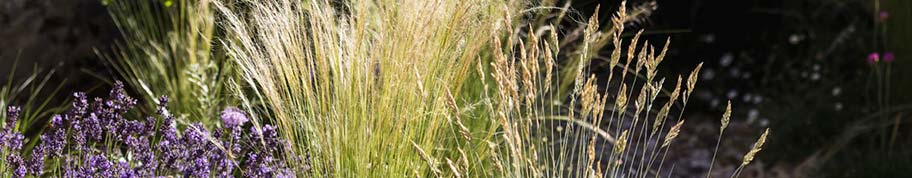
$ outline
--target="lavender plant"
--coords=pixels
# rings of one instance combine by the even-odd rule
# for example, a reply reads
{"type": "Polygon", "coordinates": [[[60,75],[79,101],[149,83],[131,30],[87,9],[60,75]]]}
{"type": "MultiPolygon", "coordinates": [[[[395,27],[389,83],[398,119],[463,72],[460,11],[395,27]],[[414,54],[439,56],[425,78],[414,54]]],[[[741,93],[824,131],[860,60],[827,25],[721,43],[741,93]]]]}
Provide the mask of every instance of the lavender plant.
{"type": "Polygon", "coordinates": [[[64,114],[52,116],[48,129],[40,137],[38,146],[30,150],[23,150],[22,144],[25,140],[22,134],[15,131],[20,110],[18,107],[9,107],[6,121],[0,133],[0,146],[4,160],[0,166],[3,177],[45,176],[80,177],[141,177],[164,176],[203,177],[225,177],[242,175],[246,177],[288,177],[293,175],[287,165],[276,157],[283,157],[288,144],[279,138],[273,126],[265,125],[260,128],[252,124],[247,124],[249,119],[244,111],[234,108],[225,109],[221,114],[221,125],[210,130],[200,123],[185,126],[177,123],[175,117],[166,108],[168,97],[161,97],[158,102],[157,117],[148,117],[141,119],[129,119],[125,117],[137,104],[137,100],[125,94],[123,83],[117,82],[107,99],[98,98],[90,99],[82,92],[75,93],[71,109],[64,114]]]}
{"type": "MultiPolygon", "coordinates": [[[[51,114],[58,112],[65,111],[65,104],[61,104],[51,101],[56,101],[56,97],[46,97],[49,96],[57,96],[59,91],[64,87],[67,79],[63,79],[55,83],[51,78],[57,74],[57,68],[52,68],[48,70],[39,68],[36,64],[29,75],[17,78],[15,72],[20,65],[18,57],[10,66],[10,72],[5,79],[7,81],[0,84],[0,115],[0,123],[5,123],[7,114],[7,108],[13,103],[17,103],[21,106],[26,106],[24,110],[17,107],[17,111],[15,121],[16,125],[12,126],[11,131],[20,131],[23,133],[30,133],[41,132],[45,123],[51,114]]],[[[34,142],[25,142],[21,147],[30,148],[34,146],[34,142]]],[[[37,137],[37,133],[23,136],[26,137],[37,137]]]]}

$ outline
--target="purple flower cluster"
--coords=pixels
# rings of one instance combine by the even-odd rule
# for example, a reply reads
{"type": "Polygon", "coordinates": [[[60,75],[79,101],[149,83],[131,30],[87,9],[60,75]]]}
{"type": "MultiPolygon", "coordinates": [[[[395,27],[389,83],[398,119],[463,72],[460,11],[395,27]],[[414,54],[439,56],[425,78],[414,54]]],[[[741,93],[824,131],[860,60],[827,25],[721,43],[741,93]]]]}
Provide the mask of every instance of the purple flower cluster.
{"type": "Polygon", "coordinates": [[[891,52],[884,52],[881,59],[881,55],[878,53],[874,52],[875,53],[869,53],[865,61],[869,64],[875,64],[882,61],[888,63],[893,62],[895,59],[895,57],[893,53],[891,52]]]}
{"type": "Polygon", "coordinates": [[[7,117],[5,123],[2,123],[2,131],[0,131],[0,146],[5,152],[9,152],[9,154],[5,156],[6,166],[10,170],[3,170],[5,171],[9,171],[13,177],[24,177],[27,172],[28,165],[22,157],[20,153],[23,145],[24,136],[16,131],[20,108],[13,106],[9,106],[7,112],[7,117]]]}
{"type": "Polygon", "coordinates": [[[278,137],[274,127],[266,125],[259,129],[251,124],[244,126],[249,120],[242,110],[235,108],[225,109],[221,114],[222,127],[210,131],[200,123],[190,125],[180,126],[176,123],[176,119],[166,108],[168,101],[167,97],[160,97],[156,117],[146,117],[142,119],[126,119],[130,110],[137,104],[137,100],[130,97],[124,91],[122,83],[117,82],[107,99],[96,98],[90,101],[84,93],[75,93],[72,107],[66,114],[53,116],[47,128],[39,137],[39,143],[32,149],[29,158],[23,157],[22,152],[23,135],[15,131],[19,108],[15,107],[8,108],[8,116],[0,134],[0,149],[4,150],[7,170],[0,170],[0,172],[11,172],[12,177],[23,177],[27,175],[58,177],[143,177],[166,176],[195,177],[226,177],[233,176],[256,177],[295,177],[284,161],[286,146],[278,137]],[[249,127],[250,133],[243,133],[245,127],[249,127]]]}

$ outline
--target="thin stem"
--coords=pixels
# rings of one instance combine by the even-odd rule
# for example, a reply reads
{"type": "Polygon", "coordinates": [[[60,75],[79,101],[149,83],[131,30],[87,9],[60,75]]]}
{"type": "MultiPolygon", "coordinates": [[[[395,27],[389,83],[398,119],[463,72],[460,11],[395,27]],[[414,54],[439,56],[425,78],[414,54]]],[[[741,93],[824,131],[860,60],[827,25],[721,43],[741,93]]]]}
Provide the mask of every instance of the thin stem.
{"type": "Polygon", "coordinates": [[[712,158],[711,159],[709,168],[707,172],[707,178],[710,178],[712,173],[712,169],[714,165],[715,159],[717,155],[718,150],[721,142],[722,136],[724,132],[724,128],[723,130],[720,130],[720,133],[717,140],[713,154],[712,158]]]}

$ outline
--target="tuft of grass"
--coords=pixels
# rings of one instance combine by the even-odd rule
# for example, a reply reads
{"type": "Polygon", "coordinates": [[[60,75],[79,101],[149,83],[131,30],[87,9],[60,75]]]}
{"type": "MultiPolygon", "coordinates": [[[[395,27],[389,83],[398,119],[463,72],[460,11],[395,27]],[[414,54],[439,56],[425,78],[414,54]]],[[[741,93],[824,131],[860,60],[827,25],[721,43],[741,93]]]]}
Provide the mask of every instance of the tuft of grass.
{"type": "Polygon", "coordinates": [[[496,26],[517,12],[518,2],[480,0],[460,1],[351,1],[339,4],[328,1],[217,1],[219,10],[224,16],[227,35],[225,42],[230,57],[235,60],[242,71],[243,82],[255,92],[251,100],[261,99],[264,104],[260,119],[276,123],[298,155],[309,158],[312,164],[311,176],[364,177],[382,175],[392,177],[462,176],[475,177],[493,174],[491,156],[494,152],[490,146],[497,135],[499,122],[479,115],[489,113],[481,107],[495,101],[480,94],[488,92],[478,86],[488,83],[479,81],[476,66],[491,55],[492,41],[505,28],[496,26]],[[455,164],[449,166],[446,159],[455,164]]]}
{"type": "MultiPolygon", "coordinates": [[[[123,42],[116,46],[114,54],[106,55],[108,62],[112,64],[114,69],[141,99],[147,103],[142,106],[157,106],[158,96],[168,96],[172,101],[171,110],[187,115],[177,117],[209,123],[216,120],[208,116],[217,115],[221,107],[232,102],[231,97],[227,97],[226,84],[233,76],[230,62],[215,49],[216,31],[216,19],[209,0],[169,0],[165,1],[153,0],[112,0],[105,3],[114,22],[122,33],[123,42]]],[[[144,108],[150,113],[155,108],[144,108]]]]}

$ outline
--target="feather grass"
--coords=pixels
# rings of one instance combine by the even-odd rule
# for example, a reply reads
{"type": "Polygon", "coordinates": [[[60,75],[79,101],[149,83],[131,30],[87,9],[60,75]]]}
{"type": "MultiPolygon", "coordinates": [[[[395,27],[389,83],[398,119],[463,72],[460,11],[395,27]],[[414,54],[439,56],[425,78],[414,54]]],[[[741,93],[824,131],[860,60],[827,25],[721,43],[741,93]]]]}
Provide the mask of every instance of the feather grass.
{"type": "MultiPolygon", "coordinates": [[[[664,59],[669,43],[657,50],[647,42],[638,44],[639,32],[628,46],[626,62],[622,60],[624,26],[637,21],[643,13],[651,12],[655,4],[638,6],[628,11],[625,2],[612,18],[611,27],[601,28],[596,14],[581,26],[579,37],[558,38],[559,29],[552,25],[560,22],[531,16],[544,9],[554,9],[560,21],[568,10],[560,8],[533,8],[533,4],[516,1],[470,0],[462,1],[388,0],[355,0],[342,2],[323,0],[291,1],[281,0],[213,1],[226,31],[223,43],[230,59],[239,67],[241,77],[233,85],[234,91],[255,117],[254,123],[276,123],[294,152],[285,159],[293,165],[295,160],[306,160],[307,168],[297,174],[316,177],[643,177],[659,175],[665,157],[684,122],[679,113],[675,125],[666,131],[665,122],[675,114],[673,106],[684,105],[695,87],[700,64],[685,81],[679,76],[672,92],[663,91],[664,78],[656,76],[659,65],[664,59]],[[609,71],[622,64],[622,76],[615,78],[613,71],[608,73],[606,88],[596,84],[598,79],[589,70],[589,64],[608,43],[615,47],[609,59],[609,71]],[[654,106],[660,106],[657,113],[653,113],[654,106]],[[599,145],[613,145],[606,150],[599,145]]],[[[552,0],[541,4],[555,4],[552,0]]]]}

